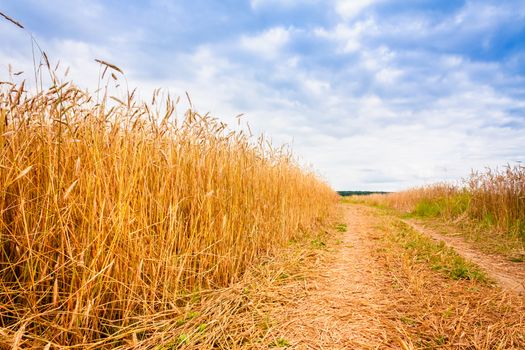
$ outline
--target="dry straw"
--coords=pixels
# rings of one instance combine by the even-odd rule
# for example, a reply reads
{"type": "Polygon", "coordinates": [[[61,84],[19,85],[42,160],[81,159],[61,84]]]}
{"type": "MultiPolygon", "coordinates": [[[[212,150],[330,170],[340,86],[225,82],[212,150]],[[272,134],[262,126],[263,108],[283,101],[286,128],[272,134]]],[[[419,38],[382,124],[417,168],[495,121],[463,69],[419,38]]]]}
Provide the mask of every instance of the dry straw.
{"type": "MultiPolygon", "coordinates": [[[[150,323],[163,324],[164,329],[176,327],[174,316],[190,292],[227,286],[239,279],[249,266],[262,256],[271,255],[277,247],[317,227],[328,219],[337,201],[335,193],[314,174],[299,167],[288,152],[265,146],[265,141],[254,142],[241,131],[230,131],[218,120],[188,110],[182,119],[175,116],[176,103],[169,97],[163,98],[156,92],[151,103],[138,102],[130,92],[123,98],[109,97],[106,89],[100,102],[70,82],[60,82],[53,73],[53,86],[33,94],[26,92],[23,84],[2,84],[0,92],[0,302],[0,335],[12,348],[21,345],[43,347],[47,344],[87,347],[121,346],[129,333],[144,337],[156,331],[150,323]]],[[[100,61],[106,70],[119,72],[113,65],[100,61]]]]}

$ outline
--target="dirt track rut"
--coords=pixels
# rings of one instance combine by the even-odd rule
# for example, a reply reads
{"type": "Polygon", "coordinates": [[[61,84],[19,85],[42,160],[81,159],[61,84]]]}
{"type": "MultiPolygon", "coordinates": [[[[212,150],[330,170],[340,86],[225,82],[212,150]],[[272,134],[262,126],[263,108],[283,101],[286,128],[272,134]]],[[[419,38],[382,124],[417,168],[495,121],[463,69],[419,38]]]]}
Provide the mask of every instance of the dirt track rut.
{"type": "Polygon", "coordinates": [[[414,220],[404,220],[404,222],[419,232],[431,237],[435,240],[444,242],[455,250],[457,253],[470,260],[479,266],[504,289],[521,293],[525,293],[525,267],[522,263],[518,265],[506,260],[502,257],[493,255],[485,254],[473,248],[460,237],[444,235],[426,227],[414,220]]]}

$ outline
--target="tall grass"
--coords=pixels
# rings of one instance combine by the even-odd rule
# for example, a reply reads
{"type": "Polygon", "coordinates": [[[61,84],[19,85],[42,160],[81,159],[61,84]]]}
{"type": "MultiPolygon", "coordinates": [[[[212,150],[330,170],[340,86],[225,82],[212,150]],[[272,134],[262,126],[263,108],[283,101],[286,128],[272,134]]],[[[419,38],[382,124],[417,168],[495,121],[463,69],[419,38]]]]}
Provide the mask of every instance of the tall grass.
{"type": "Polygon", "coordinates": [[[237,280],[250,265],[260,257],[270,254],[279,246],[328,220],[337,200],[335,193],[314,174],[299,167],[288,152],[274,149],[261,139],[255,143],[241,131],[232,131],[216,119],[188,110],[182,119],[176,116],[174,101],[155,93],[151,103],[138,102],[130,92],[123,98],[110,97],[106,94],[99,101],[70,82],[60,83],[56,79],[52,87],[32,95],[24,90],[24,84],[3,83],[0,94],[0,333],[9,335],[14,343],[90,346],[115,346],[119,344],[114,336],[122,330],[140,326],[141,320],[160,317],[177,307],[185,294],[198,289],[226,286],[237,280]]]}
{"type": "Polygon", "coordinates": [[[420,216],[435,217],[441,217],[445,219],[468,220],[496,230],[509,236],[519,238],[525,243],[525,167],[520,165],[508,166],[500,170],[488,169],[484,172],[475,172],[460,185],[438,184],[385,195],[372,195],[365,200],[372,204],[390,206],[404,212],[410,212],[420,216]]]}
{"type": "Polygon", "coordinates": [[[497,227],[518,234],[525,242],[525,167],[520,165],[512,167],[509,166],[500,171],[490,169],[483,173],[473,173],[468,181],[468,190],[471,195],[470,204],[468,210],[468,215],[473,218],[484,221],[497,227]]]}

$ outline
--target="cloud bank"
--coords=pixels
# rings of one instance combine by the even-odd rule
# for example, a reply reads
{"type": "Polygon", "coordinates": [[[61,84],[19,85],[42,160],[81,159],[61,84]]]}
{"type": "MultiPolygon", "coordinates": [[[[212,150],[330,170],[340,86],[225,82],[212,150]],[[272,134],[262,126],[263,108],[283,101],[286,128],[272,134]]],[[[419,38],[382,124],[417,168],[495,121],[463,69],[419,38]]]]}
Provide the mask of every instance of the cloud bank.
{"type": "MultiPolygon", "coordinates": [[[[441,180],[454,180],[466,175],[473,169],[525,161],[525,36],[525,4],[521,1],[462,1],[445,4],[441,1],[379,1],[254,0],[244,3],[231,0],[216,2],[200,0],[185,3],[157,0],[147,2],[85,1],[50,3],[23,0],[15,2],[2,2],[0,9],[21,21],[31,30],[51,57],[69,66],[73,78],[92,89],[96,83],[99,68],[92,59],[102,58],[119,65],[126,73],[130,87],[139,86],[144,96],[155,87],[164,87],[178,96],[188,91],[198,108],[230,122],[241,112],[256,134],[262,132],[276,143],[290,143],[302,164],[311,164],[335,189],[394,190],[441,180]]],[[[31,49],[27,36],[3,20],[0,24],[0,73],[6,77],[8,62],[16,69],[31,70],[31,49]]]]}

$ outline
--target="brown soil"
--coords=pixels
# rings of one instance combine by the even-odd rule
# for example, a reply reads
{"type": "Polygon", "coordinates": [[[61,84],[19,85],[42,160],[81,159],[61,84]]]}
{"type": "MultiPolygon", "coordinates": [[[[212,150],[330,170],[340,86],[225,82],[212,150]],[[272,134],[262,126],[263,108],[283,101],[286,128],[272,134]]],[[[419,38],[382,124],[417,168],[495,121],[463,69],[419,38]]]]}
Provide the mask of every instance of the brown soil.
{"type": "Polygon", "coordinates": [[[439,241],[443,241],[450,246],[459,254],[478,265],[494,280],[504,289],[521,293],[525,293],[525,263],[513,263],[501,256],[487,254],[475,249],[467,242],[462,238],[458,236],[443,235],[415,220],[402,220],[416,230],[431,237],[435,240],[439,241]]]}

